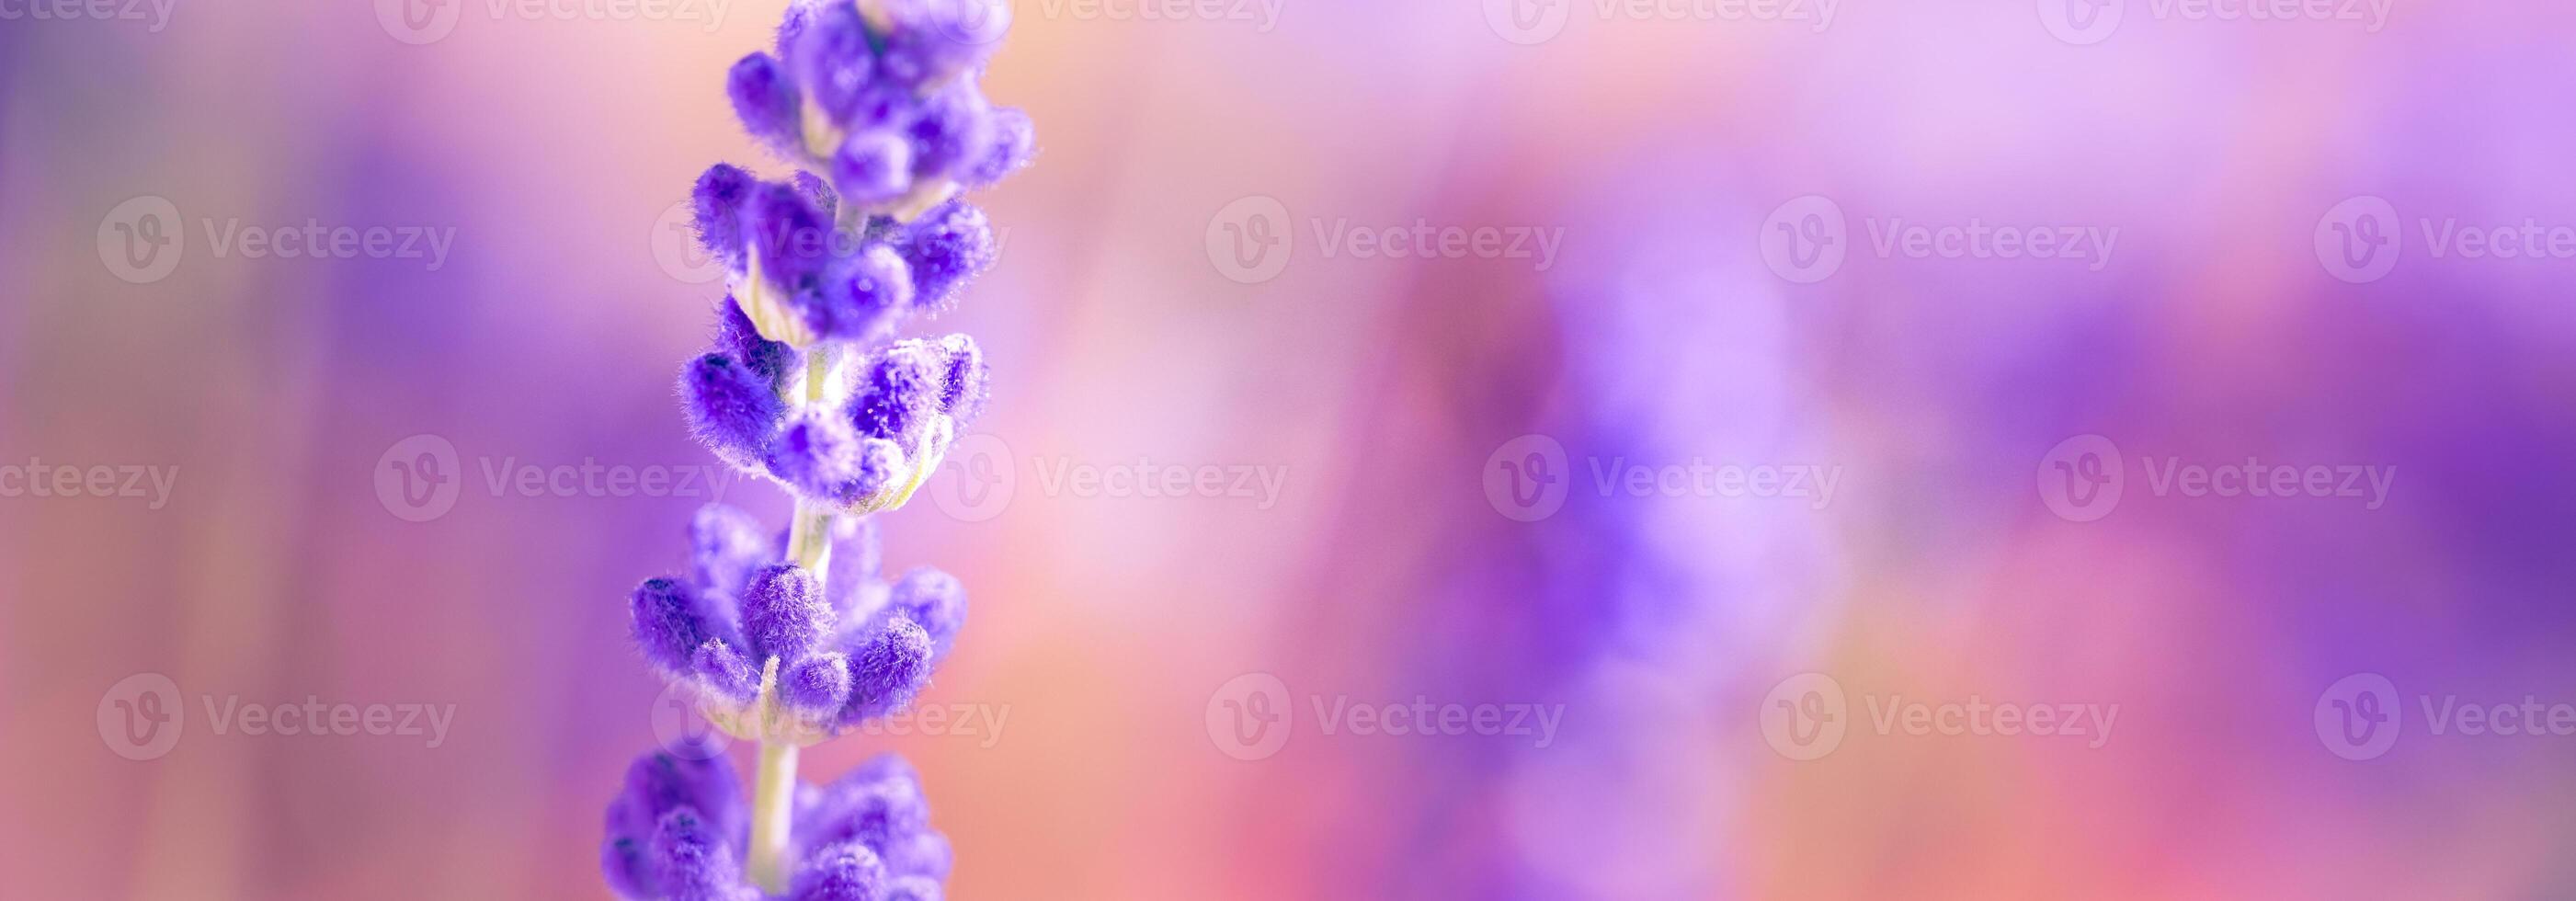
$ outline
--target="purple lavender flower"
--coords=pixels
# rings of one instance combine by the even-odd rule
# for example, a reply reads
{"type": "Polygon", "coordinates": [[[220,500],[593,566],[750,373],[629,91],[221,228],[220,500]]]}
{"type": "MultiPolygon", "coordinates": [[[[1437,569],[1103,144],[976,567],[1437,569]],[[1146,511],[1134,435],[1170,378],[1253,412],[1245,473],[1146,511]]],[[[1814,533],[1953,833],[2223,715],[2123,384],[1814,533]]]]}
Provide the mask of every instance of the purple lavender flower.
{"type": "Polygon", "coordinates": [[[926,309],[944,309],[966,282],[991,266],[996,256],[995,242],[987,219],[980,209],[959,200],[948,202],[911,225],[906,245],[906,258],[914,274],[916,305],[926,309]]]}
{"type": "Polygon", "coordinates": [[[785,552],[738,509],[710,504],[693,519],[691,576],[654,578],[639,585],[630,599],[633,637],[646,659],[667,678],[693,689],[701,710],[720,728],[743,739],[821,740],[903,707],[928,684],[934,664],[948,651],[963,623],[966,599],[962,582],[934,568],[915,568],[891,586],[876,577],[876,532],[854,525],[832,537],[832,554],[855,562],[827,567],[829,581],[794,563],[775,563],[785,552]],[[795,715],[775,716],[759,707],[764,695],[774,696],[795,715]]]}
{"type": "Polygon", "coordinates": [[[792,0],[771,52],[746,55],[726,73],[725,93],[747,133],[799,171],[768,181],[729,163],[709,167],[690,192],[697,235],[730,275],[710,348],[684,366],[678,385],[692,434],[732,467],[771,478],[795,496],[796,510],[783,538],[736,509],[711,505],[691,520],[688,574],[646,580],[628,598],[633,638],[648,664],[695,699],[699,713],[730,735],[760,742],[759,786],[747,805],[728,765],[654,755],[638,761],[608,814],[601,866],[611,888],[630,898],[742,901],[938,901],[953,855],[945,838],[930,830],[917,779],[899,759],[882,758],[823,788],[795,786],[796,751],[909,705],[953,647],[968,609],[962,583],[932,568],[885,583],[872,514],[904,505],[988,399],[989,369],[971,337],[894,339],[907,318],[944,309],[993,261],[997,242],[982,212],[957,196],[1023,168],[1035,152],[1028,115],[991,106],[979,88],[980,69],[1010,20],[1004,0],[792,0]]]}
{"type": "Polygon", "coordinates": [[[693,761],[663,752],[641,757],[630,767],[625,785],[607,808],[600,866],[611,888],[622,897],[637,899],[724,899],[728,901],[879,901],[907,897],[936,899],[952,865],[948,840],[932,828],[916,773],[899,757],[889,754],[866,763],[829,785],[800,787],[790,799],[794,839],[785,847],[788,877],[784,893],[766,893],[743,883],[752,813],[731,765],[723,758],[693,761]]]}
{"type": "Polygon", "coordinates": [[[733,107],[750,134],[775,148],[790,151],[801,136],[801,99],[796,84],[782,70],[777,60],[765,53],[754,53],[741,59],[729,73],[728,91],[733,107]]]}
{"type": "MultiPolygon", "coordinates": [[[[974,340],[962,334],[898,341],[870,352],[802,362],[805,367],[822,366],[820,373],[791,372],[785,346],[742,332],[743,312],[729,306],[720,323],[715,351],[699,357],[685,372],[680,387],[694,435],[718,456],[746,473],[768,476],[802,498],[849,514],[899,508],[938,464],[958,432],[980,414],[989,390],[990,373],[974,340]],[[804,404],[791,404],[786,394],[813,393],[804,404]]],[[[888,256],[878,258],[888,266],[900,266],[888,256]]]]}

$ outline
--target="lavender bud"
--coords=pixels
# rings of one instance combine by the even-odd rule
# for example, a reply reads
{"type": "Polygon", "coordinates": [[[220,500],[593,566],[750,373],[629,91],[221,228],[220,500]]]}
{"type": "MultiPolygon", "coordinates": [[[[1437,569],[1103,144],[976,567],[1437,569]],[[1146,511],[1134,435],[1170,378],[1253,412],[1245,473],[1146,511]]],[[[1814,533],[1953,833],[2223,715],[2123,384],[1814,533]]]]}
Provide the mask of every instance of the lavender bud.
{"type": "Polygon", "coordinates": [[[739,468],[755,469],[785,412],[784,405],[769,380],[725,354],[711,353],[697,358],[683,373],[681,389],[693,434],[716,454],[739,468]]]}
{"type": "Polygon", "coordinates": [[[742,58],[729,71],[727,90],[735,111],[750,135],[784,151],[793,152],[801,143],[801,121],[800,100],[796,86],[781,69],[777,60],[766,53],[755,52],[742,58]]]}
{"type": "Polygon", "coordinates": [[[986,404],[989,394],[990,374],[978,345],[971,337],[963,334],[952,334],[941,339],[940,349],[946,354],[947,366],[940,403],[943,411],[961,426],[977,418],[986,404]]]}
{"type": "Polygon", "coordinates": [[[712,639],[700,645],[692,660],[692,671],[703,686],[737,705],[750,703],[758,695],[761,672],[731,644],[723,640],[712,639]]]}
{"type": "Polygon", "coordinates": [[[772,474],[802,494],[817,497],[830,497],[860,473],[860,441],[846,420],[817,411],[809,411],[794,418],[771,446],[767,463],[772,474]]]}
{"type": "Polygon", "coordinates": [[[967,169],[962,180],[975,187],[987,187],[1029,164],[1035,153],[1034,123],[1024,111],[1017,108],[997,108],[992,110],[988,120],[989,141],[982,157],[967,169]]]}
{"type": "Polygon", "coordinates": [[[801,713],[817,717],[830,717],[846,704],[852,689],[852,679],[847,656],[839,652],[823,652],[799,661],[782,675],[781,694],[790,707],[801,713]]]}
{"type": "Polygon", "coordinates": [[[724,262],[731,271],[740,272],[744,267],[745,239],[739,213],[756,182],[746,171],[729,164],[719,163],[709,167],[699,178],[692,189],[693,222],[702,247],[714,257],[724,262]]]}
{"type": "Polygon", "coordinates": [[[892,617],[881,628],[864,638],[851,654],[853,685],[849,703],[842,713],[842,722],[848,726],[905,707],[928,682],[932,649],[930,638],[922,627],[905,617],[892,617]]]}
{"type": "Polygon", "coordinates": [[[714,343],[715,351],[729,356],[747,366],[769,382],[774,389],[789,370],[793,361],[793,349],[783,342],[768,340],[763,336],[735,298],[729,295],[719,304],[717,332],[714,343]]]}
{"type": "Polygon", "coordinates": [[[890,332],[897,318],[909,311],[913,288],[907,265],[896,251],[882,243],[871,243],[825,272],[821,286],[820,303],[806,311],[808,324],[824,337],[853,342],[866,342],[890,332]]]}
{"type": "Polygon", "coordinates": [[[934,568],[922,567],[909,571],[892,588],[887,609],[890,616],[908,617],[925,631],[932,644],[931,662],[935,664],[948,653],[967,616],[967,597],[962,583],[954,577],[934,568]]]}
{"type": "Polygon", "coordinates": [[[642,583],[630,597],[631,631],[634,639],[648,661],[666,674],[674,675],[689,672],[697,646],[717,636],[698,594],[687,584],[670,578],[656,578],[642,583]]]}
{"type": "Polygon", "coordinates": [[[796,77],[821,110],[835,122],[846,123],[857,115],[874,77],[876,62],[870,47],[866,27],[853,2],[829,2],[816,7],[795,38],[792,59],[796,77]]]}
{"type": "Polygon", "coordinates": [[[913,272],[915,306],[927,309],[942,309],[954,298],[956,290],[994,262],[995,246],[989,223],[981,210],[961,200],[952,200],[931,211],[910,226],[904,252],[913,272]]]}
{"type": "Polygon", "coordinates": [[[756,660],[775,656],[791,662],[807,656],[834,629],[835,613],[822,597],[821,587],[810,572],[794,564],[776,564],[758,573],[742,601],[743,625],[756,660]]]}
{"type": "Polygon", "coordinates": [[[853,425],[861,434],[897,440],[910,433],[923,417],[937,411],[944,391],[944,360],[935,360],[919,342],[904,342],[890,347],[865,365],[850,408],[853,425]]]}
{"type": "Polygon", "coordinates": [[[700,899],[732,899],[740,896],[739,862],[734,851],[693,807],[683,806],[663,814],[653,838],[651,849],[655,878],[663,897],[677,901],[696,901],[700,899]]]}
{"type": "Polygon", "coordinates": [[[743,225],[764,280],[793,297],[829,262],[832,231],[827,215],[815,207],[810,198],[790,184],[764,182],[753,189],[747,203],[743,225]]]}
{"type": "Polygon", "coordinates": [[[886,869],[876,853],[862,844],[845,842],[821,848],[813,853],[795,875],[791,884],[789,898],[793,901],[882,901],[887,879],[886,869]]]}
{"type": "Polygon", "coordinates": [[[922,876],[906,876],[890,881],[886,893],[882,895],[880,901],[942,901],[945,891],[940,883],[931,878],[922,876]]]}
{"type": "Polygon", "coordinates": [[[925,877],[932,880],[946,879],[953,866],[953,850],[949,841],[939,832],[924,830],[892,842],[884,855],[889,871],[898,875],[925,877]]]}
{"type": "Polygon", "coordinates": [[[916,176],[963,178],[971,174],[968,169],[982,162],[992,145],[987,102],[973,83],[961,80],[924,99],[905,135],[911,146],[913,171],[916,176]]]}
{"type": "Polygon", "coordinates": [[[852,203],[870,206],[902,197],[910,188],[914,161],[912,145],[894,132],[879,129],[852,132],[838,149],[832,162],[833,182],[852,203]]]}

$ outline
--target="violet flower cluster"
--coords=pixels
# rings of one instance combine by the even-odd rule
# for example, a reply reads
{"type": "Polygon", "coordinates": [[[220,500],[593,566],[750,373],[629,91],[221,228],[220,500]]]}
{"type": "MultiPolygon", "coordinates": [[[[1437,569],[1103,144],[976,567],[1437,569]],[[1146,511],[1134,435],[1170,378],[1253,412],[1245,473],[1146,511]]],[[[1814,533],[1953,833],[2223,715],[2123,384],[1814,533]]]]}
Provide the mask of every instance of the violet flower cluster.
{"type": "Polygon", "coordinates": [[[631,594],[632,634],[644,658],[721,731],[762,745],[755,793],[745,799],[727,762],[653,753],[637,761],[609,811],[601,865],[611,887],[628,898],[862,901],[938,898],[951,860],[946,840],[930,828],[917,779],[899,758],[881,758],[824,789],[795,784],[796,749],[843,734],[910,703],[951,648],[967,612],[962,584],[934,568],[883,578],[872,514],[904,505],[984,404],[990,375],[976,343],[968,337],[897,338],[905,321],[952,307],[965,284],[992,264],[996,243],[985,214],[960,196],[1026,166],[1034,149],[1028,116],[985,101],[979,77],[1009,18],[1003,0],[793,0],[771,51],[750,54],[731,69],[726,90],[745,130],[795,172],[771,181],[729,163],[708,168],[691,192],[700,242],[729,268],[728,295],[718,307],[713,346],[686,365],[678,383],[691,432],[729,466],[776,481],[797,499],[794,517],[783,531],[721,504],[701,510],[690,525],[689,572],[646,581],[631,594]]]}
{"type": "MultiPolygon", "coordinates": [[[[624,897],[685,899],[689,901],[751,901],[763,898],[761,890],[745,885],[740,854],[749,830],[742,791],[732,768],[721,758],[703,760],[659,752],[636,760],[629,768],[624,787],[607,811],[608,841],[603,845],[601,865],[610,887],[624,897]]],[[[916,774],[898,756],[878,756],[827,787],[799,786],[793,797],[794,840],[789,854],[799,863],[784,896],[795,899],[875,899],[879,901],[938,901],[953,859],[947,839],[928,825],[928,812],[916,774]]]]}

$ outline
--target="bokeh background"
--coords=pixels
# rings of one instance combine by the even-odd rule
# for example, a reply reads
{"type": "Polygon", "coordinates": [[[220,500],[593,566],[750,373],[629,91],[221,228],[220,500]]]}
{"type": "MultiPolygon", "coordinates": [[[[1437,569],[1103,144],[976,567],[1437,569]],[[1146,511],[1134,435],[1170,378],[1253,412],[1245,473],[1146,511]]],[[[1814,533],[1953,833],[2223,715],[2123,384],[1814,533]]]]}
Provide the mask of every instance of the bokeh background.
{"type": "MultiPolygon", "coordinates": [[[[2440,230],[2576,226],[2574,11],[2518,2],[2336,6],[2360,17],[2202,17],[2149,2],[1707,3],[1022,0],[987,89],[1039,123],[1039,164],[981,198],[1002,230],[1002,261],[938,327],[976,334],[995,363],[997,400],[970,455],[882,525],[891,566],[940,565],[969,584],[974,618],[925,703],[1002,724],[850,738],[805,753],[808,780],[893,748],[921,767],[966,899],[2562,897],[2576,892],[2576,735],[2476,734],[2435,707],[2576,703],[2576,479],[2576,258],[2475,255],[2440,230]],[[2087,260],[1881,254],[1877,229],[1970,223],[2119,230],[2111,254],[2087,260]],[[1912,702],[2117,705],[2101,736],[1919,735],[1876,727],[1873,711],[1912,702]],[[2388,472],[2384,498],[2189,496],[2149,473],[2246,461],[2388,472]],[[1596,472],[1693,464],[1811,466],[1839,478],[1830,498],[1601,489],[1596,472]],[[1552,710],[1552,734],[1360,735],[1322,710],[1415,703],[1552,710]],[[1371,255],[1342,234],[1417,226],[1556,234],[1554,254],[1371,255]],[[1279,490],[1148,496],[1064,479],[1138,464],[1273,474],[1279,490]],[[2382,198],[2402,239],[2393,268],[2338,269],[2325,238],[2352,197],[2382,198]],[[2091,434],[2119,450],[2120,499],[2064,515],[2063,442],[2091,434]],[[2402,727],[2393,744],[2338,744],[2338,684],[2382,676],[2402,727]],[[1813,194],[1844,216],[1840,265],[1803,269],[1764,236],[1805,227],[1813,194]],[[1527,450],[1553,447],[1559,499],[1534,509],[1497,490],[1527,450]],[[1838,743],[1780,711],[1820,682],[1840,691],[1838,743]],[[1277,238],[1260,272],[1227,258],[1241,234],[1277,238]]],[[[164,2],[123,18],[0,2],[0,466],[139,467],[171,477],[167,494],[42,496],[0,478],[0,890],[24,898],[598,898],[599,813],[629,758],[656,745],[656,682],[628,648],[622,593],[678,563],[692,496],[493,491],[487,477],[528,467],[698,468],[670,389],[720,294],[671,252],[664,215],[710,161],[763,162],[724,106],[723,68],[764,43],[782,5],[428,5],[432,31],[397,26],[397,4],[164,2]],[[216,734],[202,700],[289,703],[453,705],[445,738],[216,734]],[[444,259],[255,257],[223,231],[305,224],[450,232],[444,259]],[[376,489],[401,441],[443,439],[465,471],[454,506],[418,523],[376,489]],[[150,672],[183,689],[186,731],[157,758],[117,754],[113,687],[150,672]],[[176,267],[137,282],[116,260],[135,197],[162,198],[184,226],[176,267]]],[[[784,522],[777,489],[730,478],[695,487],[784,522]]]]}

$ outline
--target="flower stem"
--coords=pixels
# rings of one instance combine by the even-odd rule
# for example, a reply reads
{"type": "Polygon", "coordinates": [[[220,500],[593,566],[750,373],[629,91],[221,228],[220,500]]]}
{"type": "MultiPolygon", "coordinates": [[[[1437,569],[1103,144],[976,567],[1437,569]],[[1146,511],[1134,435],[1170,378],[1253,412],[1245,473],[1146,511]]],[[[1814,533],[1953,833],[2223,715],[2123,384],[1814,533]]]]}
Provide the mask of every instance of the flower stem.
{"type": "Polygon", "coordinates": [[[792,817],[794,787],[799,748],[790,741],[766,741],[761,744],[757,774],[747,876],[762,891],[772,894],[782,894],[787,889],[786,854],[792,817]]]}
{"type": "MultiPolygon", "coordinates": [[[[755,789],[752,830],[746,869],[746,877],[766,894],[782,894],[787,889],[787,861],[799,749],[792,738],[771,738],[761,742],[755,789]]],[[[831,508],[800,498],[792,515],[787,551],[789,561],[811,573],[819,586],[826,576],[836,514],[831,508]]],[[[789,398],[800,406],[823,404],[831,382],[833,357],[826,347],[809,352],[803,386],[789,398]]],[[[778,660],[771,659],[764,681],[761,701],[764,727],[773,720],[778,660]]]]}

